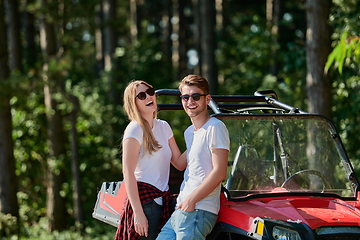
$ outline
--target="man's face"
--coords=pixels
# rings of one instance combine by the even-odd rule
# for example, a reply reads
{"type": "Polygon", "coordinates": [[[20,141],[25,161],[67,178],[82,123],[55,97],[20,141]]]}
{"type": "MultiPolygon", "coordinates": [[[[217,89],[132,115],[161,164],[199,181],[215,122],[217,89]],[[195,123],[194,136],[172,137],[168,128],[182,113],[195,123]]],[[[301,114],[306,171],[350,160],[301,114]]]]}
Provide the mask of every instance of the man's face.
{"type": "Polygon", "coordinates": [[[196,117],[204,113],[207,113],[207,104],[209,103],[210,99],[210,95],[204,95],[203,91],[199,88],[195,86],[184,86],[181,91],[182,99],[181,97],[183,107],[185,111],[191,119],[192,118],[196,117]]]}

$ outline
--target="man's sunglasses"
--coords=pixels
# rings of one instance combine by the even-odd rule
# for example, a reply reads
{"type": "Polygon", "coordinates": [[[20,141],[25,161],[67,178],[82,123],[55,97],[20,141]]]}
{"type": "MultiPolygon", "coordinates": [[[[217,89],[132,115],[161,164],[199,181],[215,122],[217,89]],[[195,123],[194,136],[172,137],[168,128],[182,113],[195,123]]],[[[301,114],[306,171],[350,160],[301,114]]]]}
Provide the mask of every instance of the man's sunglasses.
{"type": "Polygon", "coordinates": [[[156,93],[155,92],[154,88],[148,88],[146,91],[138,93],[138,94],[135,96],[141,100],[145,100],[146,98],[146,94],[150,96],[152,96],[156,93]]]}
{"type": "Polygon", "coordinates": [[[189,95],[181,95],[180,97],[182,100],[183,101],[187,102],[190,98],[190,97],[195,101],[199,101],[201,97],[201,96],[205,96],[208,94],[201,94],[195,93],[197,94],[189,95]]]}

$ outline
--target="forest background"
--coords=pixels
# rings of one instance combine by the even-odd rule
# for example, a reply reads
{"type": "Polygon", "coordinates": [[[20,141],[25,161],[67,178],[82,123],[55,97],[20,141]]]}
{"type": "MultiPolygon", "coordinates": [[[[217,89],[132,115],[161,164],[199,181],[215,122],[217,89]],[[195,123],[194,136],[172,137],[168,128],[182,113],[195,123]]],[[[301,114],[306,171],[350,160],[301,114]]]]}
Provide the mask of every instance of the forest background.
{"type": "MultiPolygon", "coordinates": [[[[306,111],[323,114],[335,122],[356,171],[360,177],[360,151],[358,147],[360,127],[358,113],[360,109],[359,78],[360,46],[360,2],[356,0],[301,0],[291,1],[269,0],[79,0],[0,0],[0,236],[4,239],[112,239],[116,229],[91,217],[99,187],[103,181],[118,181],[122,179],[120,145],[123,131],[128,122],[122,108],[122,92],[131,79],[143,79],[157,88],[177,88],[180,79],[190,73],[201,74],[209,80],[214,94],[252,95],[256,90],[275,89],[281,101],[306,111]]],[[[188,117],[166,116],[171,122],[179,147],[184,150],[182,130],[190,124],[188,117]]]]}

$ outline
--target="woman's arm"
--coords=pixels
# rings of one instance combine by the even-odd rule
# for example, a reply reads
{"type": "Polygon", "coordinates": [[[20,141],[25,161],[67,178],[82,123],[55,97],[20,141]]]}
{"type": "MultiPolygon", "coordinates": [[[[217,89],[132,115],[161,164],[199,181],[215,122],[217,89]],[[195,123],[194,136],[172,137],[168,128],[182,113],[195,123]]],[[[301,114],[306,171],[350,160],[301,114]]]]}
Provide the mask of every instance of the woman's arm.
{"type": "Polygon", "coordinates": [[[187,164],[186,157],[186,152],[182,154],[181,153],[179,149],[175,139],[174,136],[169,139],[169,145],[172,152],[172,155],[171,162],[175,168],[181,171],[185,169],[187,164]]]}
{"type": "Polygon", "coordinates": [[[138,162],[138,158],[140,150],[140,144],[136,139],[132,138],[128,138],[123,141],[123,155],[122,160],[123,164],[122,169],[123,167],[123,172],[124,180],[128,197],[132,207],[134,214],[134,219],[135,231],[141,236],[148,236],[148,222],[143,210],[140,199],[138,189],[137,182],[134,173],[138,162]]]}

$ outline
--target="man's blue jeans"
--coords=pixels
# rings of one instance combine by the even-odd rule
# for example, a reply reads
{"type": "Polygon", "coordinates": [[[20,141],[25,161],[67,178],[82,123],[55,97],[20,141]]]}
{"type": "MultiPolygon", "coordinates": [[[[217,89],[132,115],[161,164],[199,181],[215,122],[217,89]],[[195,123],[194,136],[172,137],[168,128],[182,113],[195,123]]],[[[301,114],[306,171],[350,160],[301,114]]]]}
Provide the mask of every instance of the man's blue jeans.
{"type": "Polygon", "coordinates": [[[207,235],[211,232],[215,224],[217,219],[217,215],[213,213],[207,211],[201,210],[195,210],[191,212],[185,212],[179,209],[176,209],[169,220],[167,222],[162,229],[156,240],[182,240],[180,239],[189,240],[201,240],[205,239],[207,235]]]}

